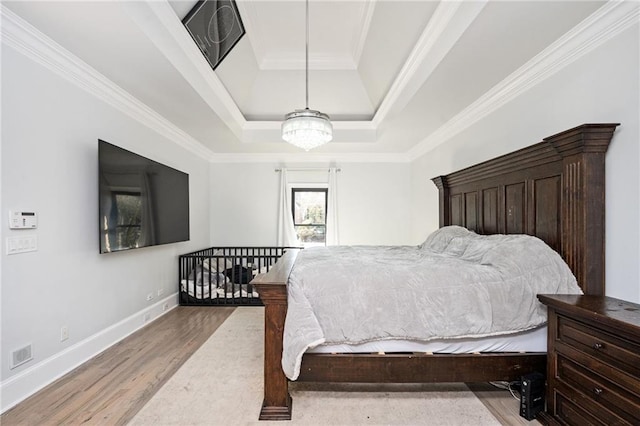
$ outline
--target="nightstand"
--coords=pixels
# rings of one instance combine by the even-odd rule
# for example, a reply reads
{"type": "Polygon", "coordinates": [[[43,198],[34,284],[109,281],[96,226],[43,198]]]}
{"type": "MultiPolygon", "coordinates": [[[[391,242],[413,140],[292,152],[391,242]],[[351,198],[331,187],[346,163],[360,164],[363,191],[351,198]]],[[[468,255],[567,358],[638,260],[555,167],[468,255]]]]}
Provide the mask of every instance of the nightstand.
{"type": "Polygon", "coordinates": [[[590,424],[617,425],[640,425],[640,305],[608,297],[584,295],[538,295],[539,300],[548,306],[548,339],[546,411],[540,414],[540,421],[550,424],[586,425],[590,424]]]}

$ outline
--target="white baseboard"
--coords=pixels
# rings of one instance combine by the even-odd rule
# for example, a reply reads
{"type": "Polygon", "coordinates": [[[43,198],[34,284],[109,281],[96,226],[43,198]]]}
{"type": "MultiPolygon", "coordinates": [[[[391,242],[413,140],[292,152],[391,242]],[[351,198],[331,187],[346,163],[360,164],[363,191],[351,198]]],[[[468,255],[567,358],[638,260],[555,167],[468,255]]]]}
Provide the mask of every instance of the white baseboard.
{"type": "Polygon", "coordinates": [[[178,292],[171,295],[115,324],[64,350],[1,382],[0,387],[1,404],[0,413],[3,413],[46,386],[126,337],[175,308],[178,304],[178,292]],[[144,319],[148,313],[149,321],[144,319]]]}

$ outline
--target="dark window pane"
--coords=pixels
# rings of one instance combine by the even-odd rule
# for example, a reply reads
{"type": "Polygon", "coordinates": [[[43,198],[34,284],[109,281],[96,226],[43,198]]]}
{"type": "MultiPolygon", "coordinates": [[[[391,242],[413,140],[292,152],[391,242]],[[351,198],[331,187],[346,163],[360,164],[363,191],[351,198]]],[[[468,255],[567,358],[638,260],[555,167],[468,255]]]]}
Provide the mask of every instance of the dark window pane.
{"type": "Polygon", "coordinates": [[[141,211],[142,213],[141,196],[139,193],[115,193],[115,207],[118,211],[118,216],[119,220],[116,226],[116,245],[119,247],[137,247],[139,239],[141,235],[141,211]]]}
{"type": "Polygon", "coordinates": [[[305,245],[325,245],[326,227],[327,189],[310,188],[312,189],[294,188],[292,191],[292,211],[294,222],[296,232],[300,241],[305,245]]]}

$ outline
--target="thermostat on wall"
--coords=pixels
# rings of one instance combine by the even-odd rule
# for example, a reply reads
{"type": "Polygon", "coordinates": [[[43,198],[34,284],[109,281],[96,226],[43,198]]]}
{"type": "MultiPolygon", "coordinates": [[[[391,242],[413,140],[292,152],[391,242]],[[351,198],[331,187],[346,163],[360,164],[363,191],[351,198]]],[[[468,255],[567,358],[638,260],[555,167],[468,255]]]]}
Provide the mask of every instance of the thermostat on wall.
{"type": "Polygon", "coordinates": [[[37,216],[36,212],[16,211],[9,211],[9,225],[10,229],[32,229],[37,228],[37,216]]]}

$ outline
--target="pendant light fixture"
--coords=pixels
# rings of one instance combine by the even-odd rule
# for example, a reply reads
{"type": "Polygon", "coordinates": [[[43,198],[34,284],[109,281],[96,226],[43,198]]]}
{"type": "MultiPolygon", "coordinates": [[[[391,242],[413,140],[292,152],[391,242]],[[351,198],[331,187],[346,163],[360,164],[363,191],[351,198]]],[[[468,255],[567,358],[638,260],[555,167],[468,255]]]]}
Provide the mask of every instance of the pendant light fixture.
{"type": "Polygon", "coordinates": [[[322,145],[332,140],[333,127],[331,123],[328,115],[315,110],[309,109],[309,46],[309,0],[306,0],[306,32],[305,55],[306,99],[305,109],[298,109],[285,115],[285,120],[282,124],[282,138],[287,142],[304,149],[307,151],[322,145]]]}

